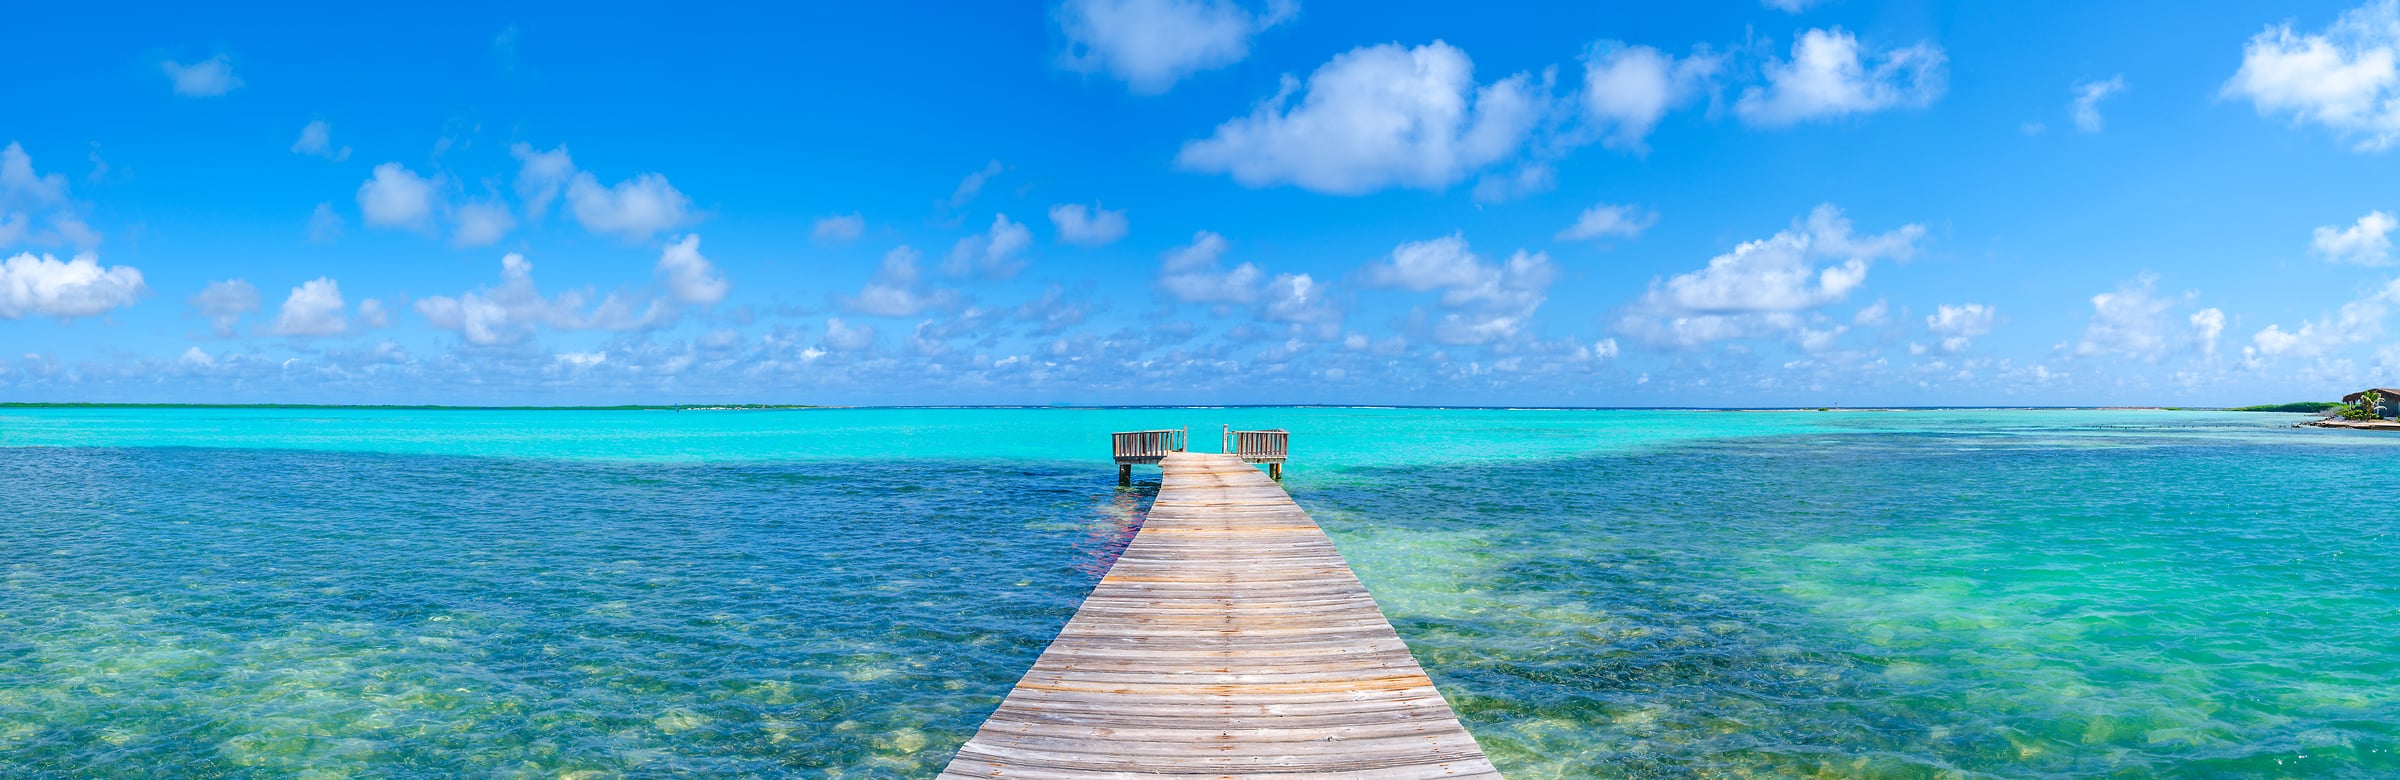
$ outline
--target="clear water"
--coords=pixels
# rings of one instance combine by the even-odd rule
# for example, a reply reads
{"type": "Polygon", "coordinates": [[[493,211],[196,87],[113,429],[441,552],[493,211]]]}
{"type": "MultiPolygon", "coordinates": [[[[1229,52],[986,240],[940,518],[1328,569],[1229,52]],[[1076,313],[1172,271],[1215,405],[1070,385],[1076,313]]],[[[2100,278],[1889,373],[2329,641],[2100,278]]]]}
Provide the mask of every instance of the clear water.
{"type": "Polygon", "coordinates": [[[1293,429],[1292,492],[1326,527],[1485,747],[1511,777],[2389,776],[2400,762],[2400,436],[2290,429],[2292,415],[2035,411],[1780,413],[1194,409],[725,412],[505,412],[154,410],[0,410],[0,776],[927,776],[944,763],[1068,617],[1131,529],[1151,488],[1117,489],[1104,452],[1108,430],[1191,425],[1203,450],[1221,422],[1293,429]]]}

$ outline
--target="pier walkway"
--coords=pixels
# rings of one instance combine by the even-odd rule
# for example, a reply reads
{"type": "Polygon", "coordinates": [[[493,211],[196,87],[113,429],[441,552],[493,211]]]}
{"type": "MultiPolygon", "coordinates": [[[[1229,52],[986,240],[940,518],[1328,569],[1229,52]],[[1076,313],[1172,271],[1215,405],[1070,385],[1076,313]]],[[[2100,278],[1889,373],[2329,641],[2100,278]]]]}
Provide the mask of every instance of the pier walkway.
{"type": "Polygon", "coordinates": [[[1220,778],[1500,778],[1326,536],[1275,482],[1236,455],[1174,452],[1162,457],[1163,484],[1140,531],[1059,635],[942,774],[942,778],[1078,778],[1168,776],[1220,778]]]}

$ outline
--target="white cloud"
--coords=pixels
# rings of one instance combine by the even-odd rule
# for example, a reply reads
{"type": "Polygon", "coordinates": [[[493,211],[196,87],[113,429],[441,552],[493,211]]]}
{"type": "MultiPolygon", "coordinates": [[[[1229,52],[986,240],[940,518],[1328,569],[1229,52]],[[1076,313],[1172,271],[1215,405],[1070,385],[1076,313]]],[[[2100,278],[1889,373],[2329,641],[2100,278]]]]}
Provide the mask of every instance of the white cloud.
{"type": "Polygon", "coordinates": [[[2400,138],[2400,46],[2400,5],[2391,0],[2378,0],[2347,11],[2321,33],[2296,34],[2290,21],[2268,26],[2245,44],[2242,65],[2221,91],[2222,96],[2249,99],[2262,116],[2288,116],[2295,122],[2314,122],[2354,140],[2357,150],[2382,150],[2400,138]]]}
{"type": "Polygon", "coordinates": [[[2390,264],[2392,244],[2389,235],[2400,223],[2391,215],[2376,209],[2361,217],[2351,227],[2321,226],[2314,230],[2311,247],[2313,252],[2330,261],[2370,266],[2390,264]]]}
{"type": "Polygon", "coordinates": [[[578,369],[589,368],[601,364],[607,360],[607,353],[602,350],[592,352],[574,352],[558,353],[553,356],[554,361],[562,365],[578,369]]]}
{"type": "Polygon", "coordinates": [[[1806,323],[1799,313],[1841,301],[1864,282],[1873,262],[1884,259],[1905,260],[1913,255],[1925,229],[1913,223],[1883,234],[1861,237],[1854,235],[1851,223],[1832,204],[1820,205],[1803,220],[1769,238],[1740,244],[1731,252],[1712,258],[1705,268],[1655,283],[1619,320],[1620,330],[1656,343],[1692,346],[1716,341],[1800,332],[1806,323]]]}
{"type": "Polygon", "coordinates": [[[70,197],[66,177],[56,173],[44,175],[35,171],[30,157],[18,143],[12,142],[0,149],[0,247],[23,243],[43,245],[68,244],[87,250],[99,243],[101,237],[83,221],[70,197]],[[46,229],[34,229],[38,217],[46,229]]]}
{"type": "Polygon", "coordinates": [[[1104,72],[1126,83],[1135,94],[1161,94],[1190,74],[1237,63],[1248,55],[1250,40],[1257,34],[1294,16],[1298,5],[1290,0],[1268,0],[1265,9],[1255,12],[1229,0],[1068,0],[1057,9],[1057,19],[1070,44],[1059,60],[1064,68],[1085,72],[1104,72]]]}
{"type": "Polygon", "coordinates": [[[1855,36],[1839,28],[1806,30],[1793,47],[1791,61],[1771,61],[1763,67],[1767,85],[1747,89],[1734,106],[1736,115],[1755,125],[1774,126],[1900,107],[1921,107],[1932,104],[1945,91],[1945,53],[1929,41],[1885,52],[1864,52],[1855,36]]]}
{"type": "Polygon", "coordinates": [[[656,304],[644,307],[611,294],[587,312],[583,311],[591,296],[588,290],[562,292],[553,298],[542,297],[532,277],[533,265],[520,254],[510,253],[502,258],[503,273],[500,285],[473,290],[458,296],[432,296],[417,300],[413,308],[435,328],[458,332],[470,344],[487,346],[518,343],[531,336],[537,326],[545,325],[564,330],[592,329],[631,330],[653,326],[663,321],[664,313],[656,304]]]}
{"type": "Polygon", "coordinates": [[[540,220],[559,196],[576,169],[566,147],[562,145],[550,151],[538,151],[529,144],[520,142],[511,146],[511,154],[520,161],[520,169],[515,181],[514,188],[529,219],[540,220]]]}
{"type": "Polygon", "coordinates": [[[1957,353],[1965,350],[1974,338],[1990,333],[1995,328],[1996,312],[1985,304],[1967,303],[1958,305],[1939,304],[1935,314],[1926,318],[1927,330],[1939,338],[1939,349],[1945,353],[1957,353]]]}
{"type": "Polygon", "coordinates": [[[234,336],[240,318],[259,309],[261,304],[261,297],[253,285],[242,278],[211,282],[187,301],[188,305],[201,316],[208,319],[215,334],[220,337],[234,336]]]}
{"type": "Polygon", "coordinates": [[[52,256],[20,253],[0,263],[0,318],[15,319],[28,316],[75,317],[100,315],[114,309],[131,305],[147,290],[141,271],[129,266],[100,266],[92,253],[82,253],[63,263],[52,256]]]}
{"type": "Polygon", "coordinates": [[[1546,288],[1556,279],[1556,269],[1545,253],[1518,251],[1504,264],[1486,264],[1473,252],[1461,234],[1403,244],[1395,248],[1385,261],[1371,264],[1363,271],[1366,284],[1422,292],[1441,290],[1440,305],[1449,310],[1434,326],[1435,341],[1448,344],[1484,344],[1514,336],[1524,330],[1535,310],[1546,300],[1546,288]]]}
{"type": "Polygon", "coordinates": [[[1762,4],[1766,7],[1794,14],[1804,13],[1808,7],[1823,1],[1821,0],[1762,0],[1762,4]]]}
{"type": "Polygon", "coordinates": [[[357,307],[358,322],[362,328],[381,328],[389,326],[389,312],[381,300],[370,298],[361,301],[357,307]]]}
{"type": "Polygon", "coordinates": [[[876,274],[857,296],[845,301],[845,308],[852,312],[866,315],[899,317],[916,315],[928,308],[947,305],[953,297],[948,291],[925,292],[921,287],[920,252],[904,245],[894,248],[885,254],[876,274]]]}
{"type": "Polygon", "coordinates": [[[1059,204],[1051,207],[1047,213],[1056,227],[1062,242],[1095,247],[1112,243],[1127,234],[1129,225],[1124,209],[1109,211],[1096,203],[1088,207],[1082,204],[1059,204]]]}
{"type": "Polygon", "coordinates": [[[1279,274],[1266,284],[1261,301],[1260,317],[1271,321],[1297,323],[1338,321],[1340,313],[1326,298],[1324,287],[1313,280],[1309,274],[1279,274]]]}
{"type": "Polygon", "coordinates": [[[322,120],[313,120],[303,127],[299,137],[291,147],[291,151],[296,154],[316,156],[335,161],[347,160],[351,154],[351,148],[347,146],[335,147],[330,140],[330,124],[322,120]]]}
{"type": "Polygon", "coordinates": [[[813,240],[822,243],[838,243],[852,241],[863,235],[865,225],[862,214],[854,212],[850,214],[822,217],[815,221],[812,233],[813,240]]]}
{"type": "Polygon", "coordinates": [[[828,318],[823,344],[825,348],[838,352],[852,352],[861,351],[872,347],[876,334],[875,328],[870,325],[849,325],[839,318],[828,318]]]}
{"type": "Polygon", "coordinates": [[[643,240],[658,232],[682,225],[689,220],[690,200],[674,188],[662,174],[646,173],[604,188],[589,172],[576,174],[567,186],[566,197],[571,212],[585,229],[596,234],[615,234],[629,241],[643,240]]]}
{"type": "Polygon", "coordinates": [[[984,278],[1003,279],[1012,277],[1024,267],[1025,263],[1020,257],[1032,244],[1031,232],[1023,224],[1011,221],[1003,214],[998,214],[986,233],[962,239],[954,246],[944,270],[953,275],[973,275],[984,278]]]}
{"type": "Polygon", "coordinates": [[[2086,356],[2121,356],[2154,362],[2175,346],[2193,343],[2203,334],[2213,341],[2216,332],[2222,329],[2222,312],[2212,318],[2196,315],[2185,318],[2180,324],[2167,313],[2179,303],[2178,297],[2159,295],[2156,290],[2157,274],[2147,272],[2120,284],[2116,290],[2091,296],[2093,313],[2083,335],[2073,348],[2076,354],[2086,356]]]}
{"type": "Polygon", "coordinates": [[[1263,295],[1264,272],[1253,264],[1244,263],[1230,270],[1222,268],[1220,259],[1230,245],[1219,233],[1201,231],[1195,234],[1191,243],[1168,252],[1163,259],[1158,280],[1159,288],[1172,299],[1185,303],[1248,304],[1257,302],[1263,295]]]}
{"type": "Polygon", "coordinates": [[[456,226],[451,244],[455,247],[464,248],[487,246],[498,242],[515,227],[516,223],[507,206],[496,199],[488,202],[473,203],[460,207],[454,215],[456,226]]]}
{"type": "Polygon", "coordinates": [[[1647,46],[1630,46],[1614,41],[1604,41],[1591,47],[1584,56],[1585,75],[1580,100],[1585,118],[1605,134],[1604,143],[1615,148],[1642,150],[1645,138],[1668,111],[1697,97],[1724,65],[1724,59],[1702,48],[1681,59],[1647,46]]]}
{"type": "Polygon", "coordinates": [[[2394,279],[2365,296],[2347,303],[2330,316],[2304,322],[2296,330],[2286,331],[2274,323],[2254,334],[2252,346],[2245,351],[2254,356],[2276,357],[2285,356],[2314,357],[2332,354],[2342,349],[2379,340],[2383,332],[2383,324],[2392,305],[2400,302],[2400,279],[2394,279]]]}
{"type": "Polygon", "coordinates": [[[698,250],[700,238],[697,234],[691,234],[665,247],[654,269],[672,298],[686,304],[711,305],[723,300],[729,292],[730,284],[698,250]]]}
{"type": "Polygon", "coordinates": [[[1267,321],[1297,323],[1338,321],[1339,313],[1326,298],[1327,290],[1307,274],[1278,274],[1270,278],[1262,268],[1247,261],[1227,270],[1221,261],[1231,244],[1219,234],[1210,231],[1198,231],[1190,243],[1165,253],[1156,282],[1161,292],[1175,302],[1213,305],[1220,316],[1231,312],[1235,306],[1247,307],[1253,317],[1267,321]]]}
{"type": "Polygon", "coordinates": [[[371,226],[422,228],[428,225],[436,204],[435,181],[419,176],[397,162],[388,162],[374,167],[372,177],[358,188],[356,196],[364,222],[371,226]]]}
{"type": "Polygon", "coordinates": [[[1488,270],[1471,250],[1461,234],[1429,240],[1404,243],[1395,248],[1386,261],[1368,265],[1365,276],[1368,285],[1395,287],[1421,292],[1447,287],[1462,288],[1475,286],[1488,270]]]}
{"type": "Polygon", "coordinates": [[[187,348],[180,358],[181,362],[199,368],[206,368],[213,367],[216,363],[215,359],[210,355],[196,346],[187,348]]]}
{"type": "Polygon", "coordinates": [[[999,175],[1007,170],[999,160],[991,160],[982,168],[964,177],[956,187],[949,199],[936,203],[947,210],[960,208],[973,201],[990,179],[999,175]]]}
{"type": "Polygon", "coordinates": [[[2188,321],[2206,353],[2212,355],[2216,352],[2221,334],[2225,326],[2225,316],[2221,310],[2213,307],[2197,311],[2188,317],[2188,321]]]}
{"type": "Polygon", "coordinates": [[[221,54],[187,65],[168,60],[161,63],[161,70],[170,80],[175,94],[187,97],[211,97],[223,95],[243,85],[243,81],[235,75],[227,55],[221,54]]]}
{"type": "Polygon", "coordinates": [[[343,231],[344,220],[334,211],[331,202],[321,202],[312,211],[307,227],[308,238],[311,242],[322,243],[338,239],[343,231]]]}
{"type": "Polygon", "coordinates": [[[1541,113],[1544,99],[1524,73],[1479,88],[1473,81],[1472,63],[1463,51],[1438,41],[1409,50],[1394,44],[1361,47],[1337,56],[1309,76],[1305,88],[1288,76],[1277,95],[1258,104],[1250,115],[1221,124],[1210,137],[1185,143],[1176,160],[1183,169],[1226,173],[1248,187],[1288,184],[1323,193],[1360,194],[1394,186],[1440,189],[1517,152],[1541,113]]]}
{"type": "Polygon", "coordinates": [[[2124,76],[2120,74],[2104,81],[2079,82],[2072,86],[2074,97],[2070,105],[2071,116],[2078,130],[2087,133],[2098,133],[2103,127],[2103,117],[2097,105],[2106,98],[2124,92],[2127,88],[2124,76]]]}
{"type": "Polygon", "coordinates": [[[348,325],[344,315],[345,304],[336,281],[326,277],[320,277],[293,288],[281,308],[273,330],[279,336],[331,336],[346,333],[348,325]]]}
{"type": "Polygon", "coordinates": [[[1602,203],[1592,206],[1581,213],[1575,223],[1556,235],[1558,240],[1589,240],[1613,237],[1633,238],[1638,236],[1657,221],[1658,213],[1635,206],[1602,203]]]}

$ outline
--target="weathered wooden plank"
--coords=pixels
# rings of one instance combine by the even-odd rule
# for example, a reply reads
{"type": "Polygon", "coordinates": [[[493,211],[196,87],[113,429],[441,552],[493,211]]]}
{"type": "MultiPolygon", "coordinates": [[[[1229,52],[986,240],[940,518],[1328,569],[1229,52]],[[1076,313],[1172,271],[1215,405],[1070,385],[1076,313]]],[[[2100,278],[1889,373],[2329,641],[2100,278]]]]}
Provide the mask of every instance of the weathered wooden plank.
{"type": "Polygon", "coordinates": [[[1164,482],[1143,527],[1053,643],[941,775],[945,778],[1015,778],[1045,780],[1160,777],[1422,780],[1499,777],[1329,540],[1282,489],[1239,456],[1176,453],[1163,456],[1164,482]]]}

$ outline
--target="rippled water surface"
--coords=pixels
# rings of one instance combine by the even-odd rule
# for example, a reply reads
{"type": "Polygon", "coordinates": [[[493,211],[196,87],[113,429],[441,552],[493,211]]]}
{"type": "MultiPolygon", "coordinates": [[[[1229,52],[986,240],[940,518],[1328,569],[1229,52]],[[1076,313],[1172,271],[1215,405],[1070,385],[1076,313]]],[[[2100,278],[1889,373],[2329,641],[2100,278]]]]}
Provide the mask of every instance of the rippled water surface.
{"type": "Polygon", "coordinates": [[[1488,751],[1511,777],[2391,776],[2400,764],[2400,438],[2290,429],[2291,416],[2155,412],[1725,413],[1240,409],[1230,410],[887,410],[763,413],[0,410],[0,773],[189,776],[929,776],[978,724],[1070,614],[1138,520],[1148,489],[1117,490],[1104,452],[1106,430],[1191,425],[1207,450],[1218,422],[1293,429],[1292,490],[1328,530],[1488,751]]]}

